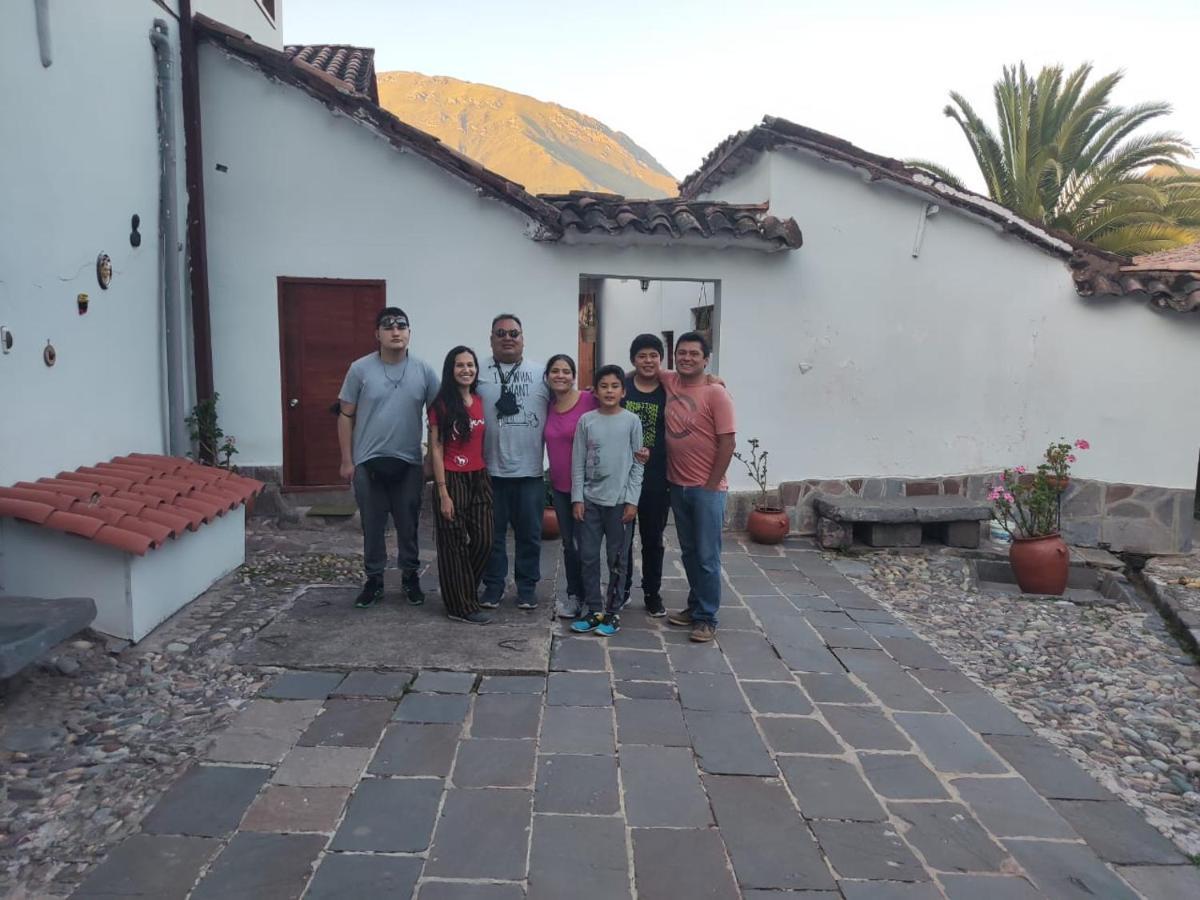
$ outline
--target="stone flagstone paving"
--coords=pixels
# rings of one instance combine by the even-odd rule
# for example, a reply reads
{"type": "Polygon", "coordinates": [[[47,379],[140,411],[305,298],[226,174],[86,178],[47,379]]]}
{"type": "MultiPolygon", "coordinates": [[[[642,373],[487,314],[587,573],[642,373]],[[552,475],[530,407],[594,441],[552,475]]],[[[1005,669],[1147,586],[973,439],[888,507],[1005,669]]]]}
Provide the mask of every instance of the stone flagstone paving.
{"type": "MultiPolygon", "coordinates": [[[[716,646],[691,645],[685,632],[643,615],[636,599],[613,639],[568,635],[557,625],[547,676],[420,672],[416,678],[353,671],[280,674],[211,741],[207,755],[168,790],[134,834],[89,872],[73,897],[234,898],[416,897],[420,900],[541,900],[836,897],[858,900],[898,898],[1180,898],[1200,896],[1200,870],[1130,808],[997,706],[996,701],[848,581],[806,542],[748,550],[728,540],[723,620],[716,646]]],[[[664,593],[669,609],[682,605],[687,586],[675,576],[664,593]]],[[[679,571],[677,551],[668,551],[668,570],[679,571]]]]}

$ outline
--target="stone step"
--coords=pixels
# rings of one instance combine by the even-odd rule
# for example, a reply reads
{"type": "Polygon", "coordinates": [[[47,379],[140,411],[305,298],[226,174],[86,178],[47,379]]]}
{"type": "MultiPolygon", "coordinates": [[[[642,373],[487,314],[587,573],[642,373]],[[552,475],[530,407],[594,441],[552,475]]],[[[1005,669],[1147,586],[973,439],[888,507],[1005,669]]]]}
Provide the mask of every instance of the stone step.
{"type": "Polygon", "coordinates": [[[59,598],[55,599],[3,596],[0,600],[0,679],[10,677],[42,656],[45,652],[91,623],[96,615],[95,601],[90,598],[59,598]]]}

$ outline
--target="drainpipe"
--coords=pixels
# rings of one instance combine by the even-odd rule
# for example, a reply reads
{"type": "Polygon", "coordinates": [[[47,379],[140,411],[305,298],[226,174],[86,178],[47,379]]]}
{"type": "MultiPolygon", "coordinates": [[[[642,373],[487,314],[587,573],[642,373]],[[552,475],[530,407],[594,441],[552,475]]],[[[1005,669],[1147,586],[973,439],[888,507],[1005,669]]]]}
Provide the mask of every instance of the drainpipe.
{"type": "Polygon", "coordinates": [[[45,67],[51,66],[53,58],[52,53],[48,4],[48,0],[34,0],[37,33],[41,63],[45,67]]]}
{"type": "Polygon", "coordinates": [[[184,143],[185,174],[188,202],[186,211],[195,393],[197,400],[210,399],[214,393],[211,338],[201,123],[198,62],[191,0],[179,0],[181,81],[184,143]]]}
{"type": "Polygon", "coordinates": [[[185,422],[184,368],[186,352],[180,284],[180,252],[177,222],[178,211],[173,62],[173,54],[166,21],[155,18],[149,37],[155,53],[157,84],[157,105],[160,161],[159,248],[162,300],[163,337],[165,346],[167,409],[167,444],[170,455],[181,456],[190,451],[190,439],[185,422]]]}

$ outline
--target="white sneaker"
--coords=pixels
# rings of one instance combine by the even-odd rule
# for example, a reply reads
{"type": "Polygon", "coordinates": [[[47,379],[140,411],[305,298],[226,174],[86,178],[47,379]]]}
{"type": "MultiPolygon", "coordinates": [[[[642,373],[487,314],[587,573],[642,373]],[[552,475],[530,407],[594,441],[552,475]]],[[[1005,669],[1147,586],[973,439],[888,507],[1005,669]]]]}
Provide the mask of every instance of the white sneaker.
{"type": "Polygon", "coordinates": [[[556,615],[561,618],[575,619],[581,615],[582,605],[581,598],[574,595],[568,595],[565,600],[560,597],[556,601],[556,615]]]}

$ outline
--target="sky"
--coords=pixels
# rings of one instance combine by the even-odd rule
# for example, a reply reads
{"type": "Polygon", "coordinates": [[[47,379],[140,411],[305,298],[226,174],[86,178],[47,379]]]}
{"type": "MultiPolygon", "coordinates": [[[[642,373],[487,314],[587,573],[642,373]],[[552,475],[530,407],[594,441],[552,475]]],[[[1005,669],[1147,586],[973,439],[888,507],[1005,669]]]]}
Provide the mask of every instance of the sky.
{"type": "Polygon", "coordinates": [[[878,154],[938,161],[978,190],[983,185],[958,126],[942,114],[950,90],[961,92],[990,123],[995,121],[990,89],[1006,64],[1024,61],[1031,69],[1060,62],[1069,69],[1090,61],[1098,72],[1126,70],[1113,99],[1122,105],[1167,100],[1175,110],[1158,124],[1200,146],[1200,96],[1195,55],[1181,50],[1200,40],[1200,1],[1166,0],[1138,9],[1127,2],[998,2],[914,0],[904,3],[859,0],[852,4],[772,0],[607,0],[599,3],[529,0],[464,0],[420,3],[406,0],[282,0],[284,43],[345,43],[376,48],[376,71],[407,70],[489,84],[573,108],[627,134],[679,179],[697,168],[705,155],[728,134],[754,125],[767,113],[831,133],[878,154]]]}

